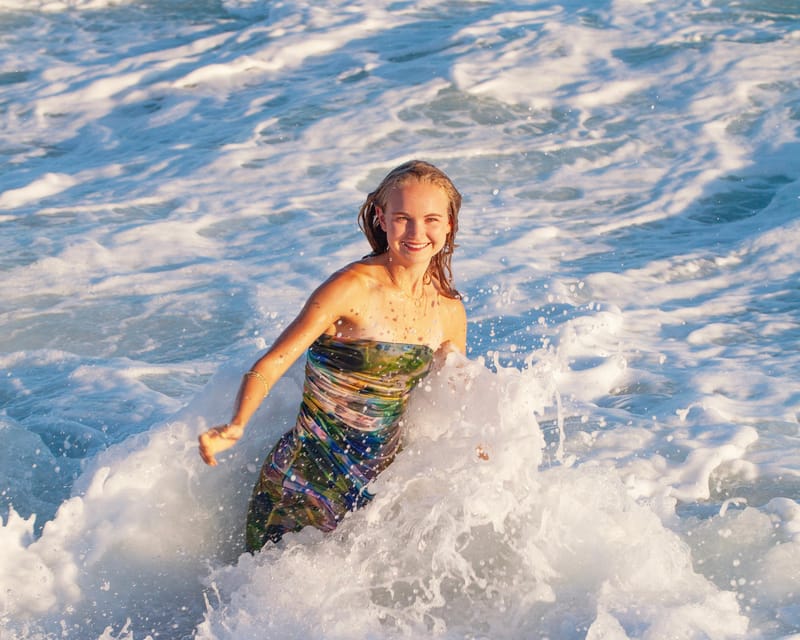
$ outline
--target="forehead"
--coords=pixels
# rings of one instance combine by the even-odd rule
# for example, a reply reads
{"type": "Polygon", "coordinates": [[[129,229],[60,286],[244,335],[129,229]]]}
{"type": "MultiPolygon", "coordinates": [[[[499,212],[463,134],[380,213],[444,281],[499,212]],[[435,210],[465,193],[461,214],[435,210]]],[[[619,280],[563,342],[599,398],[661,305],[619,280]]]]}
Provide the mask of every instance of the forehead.
{"type": "Polygon", "coordinates": [[[425,214],[436,213],[447,215],[449,209],[449,198],[444,189],[437,185],[415,179],[409,179],[388,190],[386,205],[387,213],[402,211],[408,213],[421,213],[425,214]]]}

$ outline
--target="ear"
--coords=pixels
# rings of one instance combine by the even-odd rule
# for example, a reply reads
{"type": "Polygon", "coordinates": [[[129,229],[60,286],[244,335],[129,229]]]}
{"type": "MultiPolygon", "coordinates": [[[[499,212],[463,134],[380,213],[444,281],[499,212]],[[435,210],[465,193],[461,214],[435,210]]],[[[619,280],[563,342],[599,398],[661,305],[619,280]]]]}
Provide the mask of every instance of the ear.
{"type": "Polygon", "coordinates": [[[385,216],[383,210],[379,205],[375,204],[374,206],[375,212],[375,224],[381,228],[385,233],[386,229],[385,216]]]}

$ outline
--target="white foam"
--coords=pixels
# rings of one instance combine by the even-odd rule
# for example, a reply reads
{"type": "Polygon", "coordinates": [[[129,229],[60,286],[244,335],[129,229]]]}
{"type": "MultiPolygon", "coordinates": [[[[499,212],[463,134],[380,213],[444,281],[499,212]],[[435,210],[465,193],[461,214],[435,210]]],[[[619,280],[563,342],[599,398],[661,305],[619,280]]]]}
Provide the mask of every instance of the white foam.
{"type": "Polygon", "coordinates": [[[237,566],[218,570],[208,579],[212,589],[205,621],[200,627],[199,638],[255,638],[266,629],[278,637],[300,637],[311,632],[325,638],[401,634],[458,637],[478,631],[485,637],[512,638],[530,633],[559,634],[566,609],[576,625],[594,626],[595,634],[613,618],[656,637],[663,633],[742,634],[748,626],[732,594],[719,590],[692,569],[688,548],[648,509],[635,504],[615,475],[586,467],[539,470],[544,440],[532,414],[539,404],[551,402],[548,391],[534,375],[510,371],[492,375],[477,363],[453,363],[416,396],[411,416],[411,440],[397,461],[374,483],[377,496],[367,509],[349,516],[330,537],[304,532],[278,549],[265,549],[256,559],[243,555],[237,566]],[[487,445],[489,461],[474,455],[477,444],[487,445]]]}
{"type": "Polygon", "coordinates": [[[797,87],[785,75],[797,43],[796,12],[776,5],[683,3],[669,7],[619,0],[602,7],[344,1],[111,2],[104,0],[0,0],[5,53],[0,234],[0,438],[5,562],[0,562],[0,633],[4,638],[138,640],[144,637],[339,637],[367,636],[520,637],[789,637],[800,628],[797,596],[798,372],[796,278],[798,263],[797,87]],[[332,271],[369,251],[354,221],[358,205],[389,168],[413,155],[433,160],[452,175],[465,196],[454,267],[469,315],[470,361],[452,362],[416,399],[409,445],[376,485],[377,499],[330,537],[308,531],[257,557],[239,556],[246,499],[265,450],[295,420],[301,377],[299,364],[275,392],[244,440],[216,470],[200,466],[193,440],[203,425],[226,420],[239,375],[293,317],[306,294],[332,271]]]}
{"type": "Polygon", "coordinates": [[[36,201],[61,192],[71,187],[76,184],[76,180],[71,176],[64,174],[59,174],[49,173],[29,184],[24,187],[13,189],[3,192],[0,196],[0,207],[5,208],[13,208],[22,206],[31,202],[36,201]]]}

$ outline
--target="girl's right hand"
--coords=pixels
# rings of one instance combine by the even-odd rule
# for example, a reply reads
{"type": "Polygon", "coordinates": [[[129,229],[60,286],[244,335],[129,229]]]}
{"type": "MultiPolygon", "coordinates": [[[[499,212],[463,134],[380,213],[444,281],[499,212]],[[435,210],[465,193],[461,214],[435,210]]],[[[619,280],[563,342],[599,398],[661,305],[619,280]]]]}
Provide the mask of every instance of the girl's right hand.
{"type": "Polygon", "coordinates": [[[244,430],[243,426],[236,424],[227,424],[225,425],[217,426],[210,429],[199,436],[199,453],[204,462],[210,466],[214,466],[218,465],[215,455],[226,450],[234,445],[241,437],[244,430]]]}

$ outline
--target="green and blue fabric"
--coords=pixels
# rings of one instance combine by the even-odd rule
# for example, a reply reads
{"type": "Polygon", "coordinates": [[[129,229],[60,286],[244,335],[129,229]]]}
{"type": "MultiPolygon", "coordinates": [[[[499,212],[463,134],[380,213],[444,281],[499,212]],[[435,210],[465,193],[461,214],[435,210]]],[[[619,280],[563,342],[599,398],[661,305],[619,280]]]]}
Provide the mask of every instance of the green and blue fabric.
{"type": "Polygon", "coordinates": [[[360,339],[352,340],[323,335],[308,349],[302,405],[294,428],[282,436],[265,460],[251,498],[247,520],[246,537],[248,551],[258,550],[268,541],[278,541],[286,532],[297,531],[309,525],[325,531],[333,530],[346,513],[362,506],[372,498],[367,485],[392,462],[401,445],[402,418],[411,390],[429,371],[434,353],[429,346],[360,339]]]}

